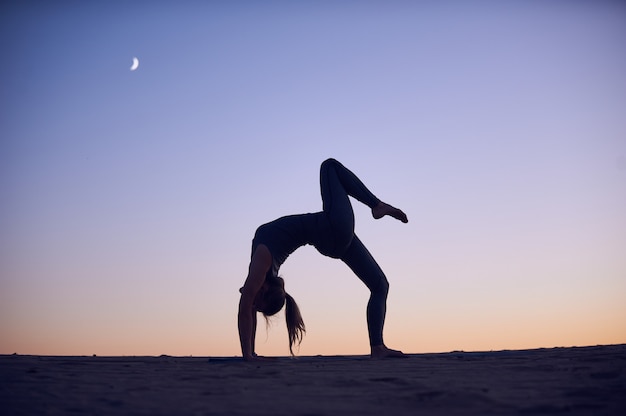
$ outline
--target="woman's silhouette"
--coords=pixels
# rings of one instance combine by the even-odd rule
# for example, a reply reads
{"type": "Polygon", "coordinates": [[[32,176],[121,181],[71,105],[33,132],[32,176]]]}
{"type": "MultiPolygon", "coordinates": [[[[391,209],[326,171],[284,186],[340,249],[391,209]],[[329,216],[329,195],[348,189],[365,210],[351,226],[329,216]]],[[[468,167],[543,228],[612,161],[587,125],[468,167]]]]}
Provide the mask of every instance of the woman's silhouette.
{"type": "Polygon", "coordinates": [[[328,159],[322,163],[320,170],[320,180],[323,211],[317,213],[286,216],[261,226],[256,231],[252,244],[252,252],[248,275],[244,285],[240,290],[241,294],[238,316],[238,326],[243,358],[247,360],[261,359],[255,353],[256,311],[268,316],[277,313],[285,304],[290,353],[295,342],[301,342],[305,327],[298,307],[292,297],[285,292],[283,279],[277,275],[279,268],[289,255],[299,247],[308,244],[314,245],[321,254],[340,259],[350,267],[369,289],[371,293],[367,308],[367,322],[372,358],[405,357],[402,352],[387,348],[383,341],[383,329],[386,311],[386,302],[389,286],[385,275],[372,256],[354,233],[354,214],[348,196],[351,196],[371,208],[373,217],[378,219],[388,215],[405,223],[409,221],[404,212],[377,199],[353,173],[336,160],[328,159]]]}

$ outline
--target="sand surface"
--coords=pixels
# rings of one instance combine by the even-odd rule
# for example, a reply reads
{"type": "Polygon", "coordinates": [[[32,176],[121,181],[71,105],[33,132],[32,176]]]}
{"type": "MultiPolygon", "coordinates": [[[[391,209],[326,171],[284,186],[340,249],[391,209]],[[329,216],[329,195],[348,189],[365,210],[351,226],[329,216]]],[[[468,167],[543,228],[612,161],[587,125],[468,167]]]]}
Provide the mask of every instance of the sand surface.
{"type": "Polygon", "coordinates": [[[77,414],[222,415],[403,415],[626,415],[626,345],[472,353],[416,354],[407,359],[374,360],[361,356],[278,358],[272,362],[246,363],[237,358],[155,357],[59,357],[8,355],[0,356],[0,413],[10,415],[77,414]]]}

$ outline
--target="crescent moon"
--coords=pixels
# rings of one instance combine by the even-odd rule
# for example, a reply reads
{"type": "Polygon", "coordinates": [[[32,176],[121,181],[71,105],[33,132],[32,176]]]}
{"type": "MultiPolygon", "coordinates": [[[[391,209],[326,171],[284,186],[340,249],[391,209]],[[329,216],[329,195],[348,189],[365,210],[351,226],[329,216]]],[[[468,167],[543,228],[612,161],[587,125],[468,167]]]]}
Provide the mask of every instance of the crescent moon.
{"type": "Polygon", "coordinates": [[[135,71],[139,66],[139,61],[137,57],[133,57],[133,62],[130,68],[130,71],[135,71]]]}

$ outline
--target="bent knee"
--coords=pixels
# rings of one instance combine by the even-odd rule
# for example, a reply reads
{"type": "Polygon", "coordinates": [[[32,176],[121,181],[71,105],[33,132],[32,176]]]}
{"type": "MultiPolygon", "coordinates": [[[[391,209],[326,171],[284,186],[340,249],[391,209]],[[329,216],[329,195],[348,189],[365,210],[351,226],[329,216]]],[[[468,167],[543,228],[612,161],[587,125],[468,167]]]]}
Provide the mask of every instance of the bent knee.
{"type": "Polygon", "coordinates": [[[340,164],[336,159],[332,158],[327,158],[329,159],[324,160],[321,165],[321,168],[326,168],[335,165],[335,166],[340,164]]]}
{"type": "Polygon", "coordinates": [[[370,289],[372,293],[381,294],[386,296],[388,294],[389,290],[389,283],[385,276],[381,275],[379,279],[378,284],[374,287],[370,288],[370,289]]]}

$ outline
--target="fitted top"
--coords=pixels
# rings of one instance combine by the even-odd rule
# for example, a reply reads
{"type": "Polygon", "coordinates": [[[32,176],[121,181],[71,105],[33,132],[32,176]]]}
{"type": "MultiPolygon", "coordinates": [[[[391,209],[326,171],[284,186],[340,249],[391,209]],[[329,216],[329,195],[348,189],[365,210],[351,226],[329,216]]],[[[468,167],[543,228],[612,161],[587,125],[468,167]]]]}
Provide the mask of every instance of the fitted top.
{"type": "Polygon", "coordinates": [[[300,247],[309,244],[317,246],[320,242],[320,237],[327,234],[329,225],[326,216],[323,212],[313,213],[285,216],[260,226],[256,231],[252,244],[252,255],[259,244],[267,246],[272,256],[272,267],[271,272],[273,276],[278,276],[278,270],[290,254],[300,247]]]}

